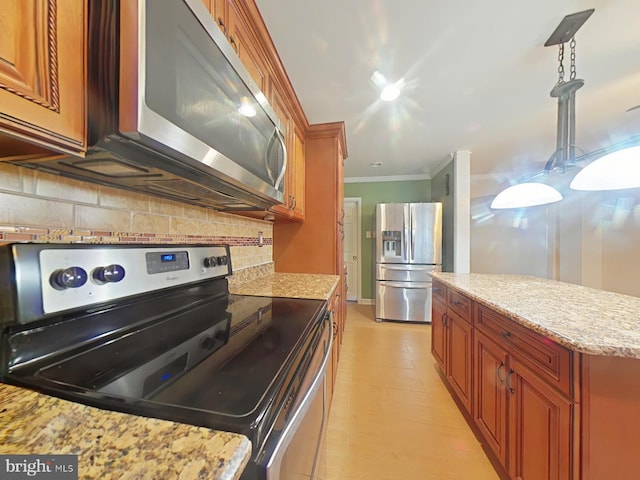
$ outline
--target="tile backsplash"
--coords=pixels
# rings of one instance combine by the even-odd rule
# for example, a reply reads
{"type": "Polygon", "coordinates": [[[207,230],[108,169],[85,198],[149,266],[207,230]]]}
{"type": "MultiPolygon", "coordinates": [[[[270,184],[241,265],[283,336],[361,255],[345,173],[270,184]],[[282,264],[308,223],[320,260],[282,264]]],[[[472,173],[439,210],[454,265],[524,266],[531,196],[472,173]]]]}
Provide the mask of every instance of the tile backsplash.
{"type": "Polygon", "coordinates": [[[0,241],[17,242],[27,241],[65,243],[229,243],[235,271],[272,263],[273,227],[271,222],[253,219],[118,189],[74,180],[0,162],[0,241]]]}

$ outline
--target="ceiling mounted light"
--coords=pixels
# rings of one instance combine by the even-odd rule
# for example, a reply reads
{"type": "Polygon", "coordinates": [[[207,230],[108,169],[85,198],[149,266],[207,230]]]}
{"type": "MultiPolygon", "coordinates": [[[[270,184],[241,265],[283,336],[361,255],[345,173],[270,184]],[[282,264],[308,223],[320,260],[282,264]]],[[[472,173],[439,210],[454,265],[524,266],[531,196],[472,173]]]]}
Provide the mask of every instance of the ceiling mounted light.
{"type": "Polygon", "coordinates": [[[402,89],[406,86],[405,82],[403,78],[394,83],[388,82],[384,75],[378,71],[376,71],[371,75],[371,80],[376,87],[381,89],[380,99],[387,102],[392,101],[398,98],[402,89]]]}
{"type": "Polygon", "coordinates": [[[511,186],[499,193],[493,200],[491,204],[491,208],[496,209],[520,208],[548,204],[562,200],[562,195],[554,188],[546,184],[535,182],[527,182],[511,186]]]}
{"type": "Polygon", "coordinates": [[[400,94],[402,89],[405,85],[404,79],[401,79],[393,84],[385,86],[380,95],[380,99],[384,101],[392,101],[398,98],[400,94]]]}
{"type": "Polygon", "coordinates": [[[382,166],[382,162],[371,162],[370,165],[373,168],[377,168],[382,166]]]}

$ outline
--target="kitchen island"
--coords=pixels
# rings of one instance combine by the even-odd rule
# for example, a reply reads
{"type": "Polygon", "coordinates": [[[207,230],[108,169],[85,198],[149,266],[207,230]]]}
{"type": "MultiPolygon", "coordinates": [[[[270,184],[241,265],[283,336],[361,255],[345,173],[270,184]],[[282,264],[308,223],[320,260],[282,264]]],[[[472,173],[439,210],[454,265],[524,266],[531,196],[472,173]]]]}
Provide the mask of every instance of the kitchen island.
{"type": "Polygon", "coordinates": [[[439,365],[445,382],[503,478],[597,480],[605,478],[636,479],[639,463],[635,449],[640,441],[640,298],[528,276],[436,273],[434,277],[432,341],[432,352],[439,365]]]}

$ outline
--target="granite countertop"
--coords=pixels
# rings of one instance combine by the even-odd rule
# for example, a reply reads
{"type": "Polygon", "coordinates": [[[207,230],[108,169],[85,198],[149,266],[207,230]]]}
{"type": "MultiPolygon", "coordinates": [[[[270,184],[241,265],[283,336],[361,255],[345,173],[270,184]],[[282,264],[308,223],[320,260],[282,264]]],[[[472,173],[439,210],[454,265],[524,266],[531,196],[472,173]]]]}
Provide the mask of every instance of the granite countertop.
{"type": "Polygon", "coordinates": [[[245,436],[177,423],[103,410],[59,399],[18,387],[0,383],[0,454],[78,454],[78,472],[81,479],[119,479],[154,480],[162,478],[185,479],[211,479],[230,480],[239,478],[251,455],[251,443],[245,436]]]}
{"type": "Polygon", "coordinates": [[[634,358],[640,358],[640,298],[531,276],[483,274],[433,273],[433,277],[532,330],[540,333],[573,350],[590,354],[634,358]]]}
{"type": "Polygon", "coordinates": [[[286,273],[274,272],[240,284],[230,284],[229,289],[232,294],[257,296],[280,297],[311,299],[328,300],[337,286],[340,278],[338,275],[290,273],[286,273]]]}

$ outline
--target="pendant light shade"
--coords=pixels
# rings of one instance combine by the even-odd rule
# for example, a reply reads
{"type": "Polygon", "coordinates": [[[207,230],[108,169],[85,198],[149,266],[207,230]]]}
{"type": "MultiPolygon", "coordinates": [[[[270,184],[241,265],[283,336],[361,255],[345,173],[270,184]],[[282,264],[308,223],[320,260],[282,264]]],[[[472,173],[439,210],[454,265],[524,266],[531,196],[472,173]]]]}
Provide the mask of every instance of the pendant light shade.
{"type": "Polygon", "coordinates": [[[546,184],[535,182],[527,182],[511,186],[499,193],[493,200],[491,204],[491,208],[496,209],[519,208],[541,205],[552,203],[562,200],[562,195],[554,188],[546,184]]]}
{"type": "Polygon", "coordinates": [[[576,190],[590,191],[609,190],[615,190],[640,187],[640,146],[635,146],[607,154],[591,163],[581,170],[574,178],[570,184],[570,188],[576,190]]]}

